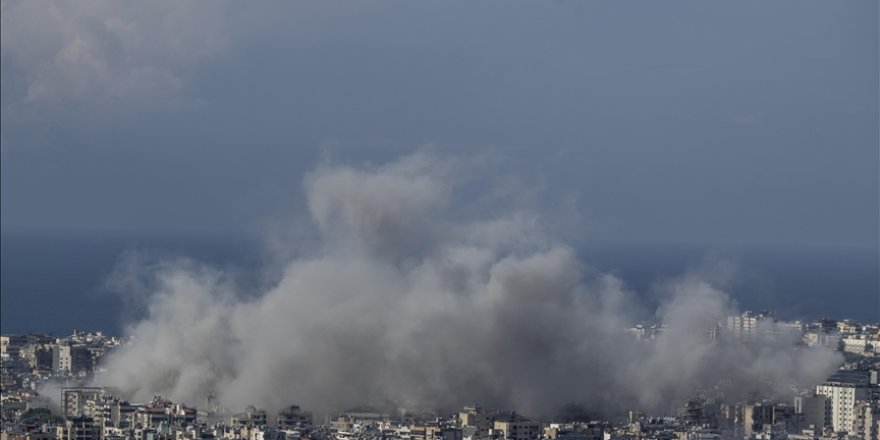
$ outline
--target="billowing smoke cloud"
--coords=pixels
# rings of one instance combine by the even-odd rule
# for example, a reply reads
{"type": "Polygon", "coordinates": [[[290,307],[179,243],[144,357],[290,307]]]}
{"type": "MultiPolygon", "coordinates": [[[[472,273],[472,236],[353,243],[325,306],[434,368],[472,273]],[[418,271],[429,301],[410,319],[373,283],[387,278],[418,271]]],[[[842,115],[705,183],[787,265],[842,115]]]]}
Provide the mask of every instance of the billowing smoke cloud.
{"type": "Polygon", "coordinates": [[[736,397],[782,393],[791,385],[812,386],[836,368],[839,358],[830,350],[797,348],[780,337],[746,344],[722,337],[709,344],[710,330],[734,310],[728,297],[704,277],[690,274],[668,284],[669,295],[656,314],[667,330],[653,343],[638,342],[624,331],[644,309],[619,279],[595,271],[578,261],[573,250],[542,233],[538,217],[516,212],[493,218],[464,219],[455,212],[454,163],[419,153],[380,167],[323,166],[306,178],[308,205],[323,242],[313,255],[290,261],[277,283],[261,294],[243,298],[223,272],[188,261],[166,261],[120,275],[131,290],[149,292],[147,317],[129,327],[133,342],[110,357],[102,382],[118,387],[140,401],[156,394],[199,405],[210,392],[232,410],[251,404],[271,409],[295,403],[320,412],[362,404],[384,404],[446,408],[474,402],[544,414],[572,401],[606,413],[630,407],[658,411],[702,388],[716,386],[736,397]]]}

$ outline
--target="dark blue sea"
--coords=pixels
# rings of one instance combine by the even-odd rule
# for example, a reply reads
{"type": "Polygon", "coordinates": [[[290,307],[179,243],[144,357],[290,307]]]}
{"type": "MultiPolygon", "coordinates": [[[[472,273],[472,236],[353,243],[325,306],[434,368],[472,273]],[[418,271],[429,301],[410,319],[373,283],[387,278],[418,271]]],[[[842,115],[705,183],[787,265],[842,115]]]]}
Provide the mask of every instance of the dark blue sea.
{"type": "MultiPolygon", "coordinates": [[[[256,241],[223,237],[140,237],[87,235],[59,237],[5,234],[0,241],[0,307],[0,333],[38,332],[68,334],[74,329],[118,334],[136,312],[125,310],[121,298],[105,289],[105,281],[125,252],[134,249],[157,255],[182,255],[239,273],[244,291],[259,292],[261,283],[267,283],[262,249],[256,241]]],[[[880,261],[876,247],[853,248],[781,247],[725,247],[702,245],[610,243],[584,243],[577,247],[583,261],[600,271],[611,272],[623,279],[629,288],[642,297],[649,309],[660,301],[663,282],[689,271],[698,271],[720,260],[732,264],[737,271],[726,288],[742,310],[772,310],[785,319],[852,318],[862,321],[880,321],[880,261]]]]}

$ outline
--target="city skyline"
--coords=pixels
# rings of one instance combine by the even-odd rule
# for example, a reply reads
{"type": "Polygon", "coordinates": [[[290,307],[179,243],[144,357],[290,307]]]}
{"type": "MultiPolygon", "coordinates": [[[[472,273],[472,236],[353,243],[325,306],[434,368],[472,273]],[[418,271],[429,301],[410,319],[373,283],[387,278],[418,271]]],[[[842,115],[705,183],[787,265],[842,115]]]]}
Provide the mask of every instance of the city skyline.
{"type": "Polygon", "coordinates": [[[880,2],[804,0],[709,2],[500,1],[312,0],[276,3],[72,0],[2,0],[0,19],[0,440],[880,440],[880,2]]]}

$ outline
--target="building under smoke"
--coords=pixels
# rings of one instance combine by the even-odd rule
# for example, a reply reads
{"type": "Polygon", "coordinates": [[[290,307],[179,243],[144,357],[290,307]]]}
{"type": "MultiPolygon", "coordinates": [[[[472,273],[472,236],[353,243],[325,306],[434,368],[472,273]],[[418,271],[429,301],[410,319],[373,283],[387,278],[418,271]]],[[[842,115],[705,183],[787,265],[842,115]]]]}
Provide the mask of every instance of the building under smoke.
{"type": "MultiPolygon", "coordinates": [[[[498,211],[464,217],[457,205],[460,177],[455,161],[419,154],[377,167],[321,166],[305,182],[309,210],[321,241],[315,249],[285,263],[277,282],[258,294],[238,292],[231,274],[187,260],[130,260],[119,268],[113,283],[131,295],[150,297],[144,319],[129,326],[133,341],[110,355],[102,382],[118,387],[135,401],[158,395],[193,404],[211,393],[221,407],[243,408],[250,403],[274,412],[294,400],[323,413],[357,405],[389,402],[406,407],[455,408],[472,401],[538,413],[572,402],[606,413],[621,413],[634,408],[672,413],[697,389],[720,387],[731,399],[757,393],[767,397],[790,394],[791,386],[812,387],[836,369],[841,357],[822,345],[809,348],[770,338],[717,338],[718,324],[738,313],[712,276],[692,272],[666,284],[667,295],[654,314],[663,331],[652,331],[648,345],[625,334],[645,312],[645,307],[620,279],[591,269],[578,259],[573,249],[545,234],[539,213],[498,211]]],[[[743,317],[732,325],[744,337],[761,325],[743,317]]]]}

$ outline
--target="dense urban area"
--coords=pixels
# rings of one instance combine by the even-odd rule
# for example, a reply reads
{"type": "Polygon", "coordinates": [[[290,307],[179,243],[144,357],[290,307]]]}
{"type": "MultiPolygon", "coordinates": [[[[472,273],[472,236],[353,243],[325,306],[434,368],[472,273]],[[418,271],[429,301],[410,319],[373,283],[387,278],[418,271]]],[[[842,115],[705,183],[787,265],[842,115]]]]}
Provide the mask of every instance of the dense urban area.
{"type": "MultiPolygon", "coordinates": [[[[841,369],[813,388],[798,390],[786,399],[731,402],[718,395],[696,395],[679,406],[676,414],[647,414],[634,409],[616,419],[604,420],[575,406],[552,419],[516,413],[515,408],[500,409],[469,405],[452,414],[428,413],[397,408],[357,408],[319,417],[293,403],[282,410],[271,412],[251,406],[236,414],[215,405],[209,395],[196,409],[191,402],[172,402],[158,395],[146,402],[128,402],[110,387],[82,386],[102,370],[102,357],[128,342],[125,338],[76,331],[65,337],[35,334],[2,335],[2,440],[158,440],[162,439],[331,440],[650,440],[789,439],[793,440],[844,439],[878,440],[880,425],[880,386],[877,381],[880,361],[880,323],[864,324],[849,320],[779,321],[770,313],[745,313],[726,318],[707,334],[707,344],[721,333],[744,340],[766,336],[766,332],[799,332],[798,344],[829,347],[842,352],[844,362],[841,369]]],[[[663,333],[664,326],[645,324],[628,329],[633,338],[649,345],[663,333]]]]}

